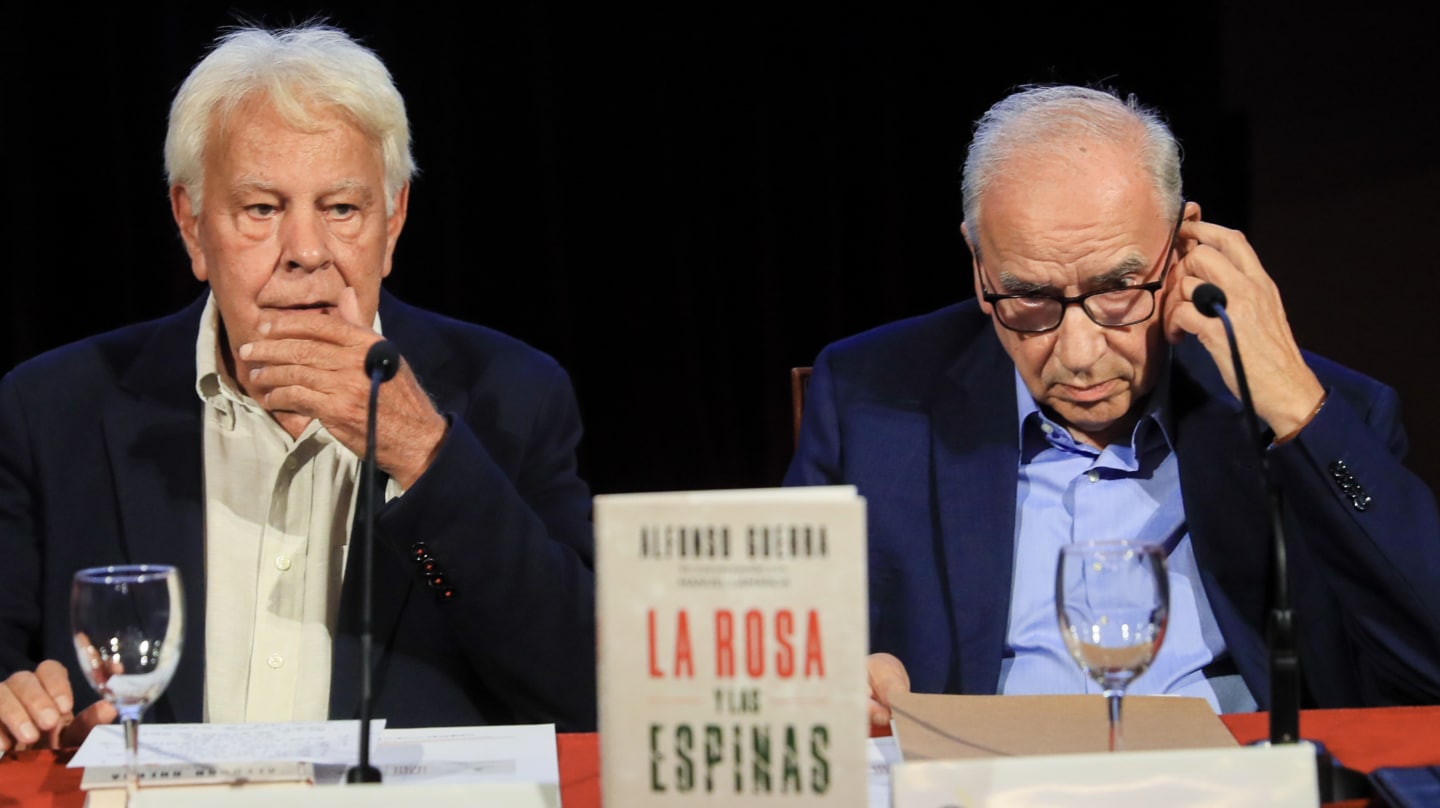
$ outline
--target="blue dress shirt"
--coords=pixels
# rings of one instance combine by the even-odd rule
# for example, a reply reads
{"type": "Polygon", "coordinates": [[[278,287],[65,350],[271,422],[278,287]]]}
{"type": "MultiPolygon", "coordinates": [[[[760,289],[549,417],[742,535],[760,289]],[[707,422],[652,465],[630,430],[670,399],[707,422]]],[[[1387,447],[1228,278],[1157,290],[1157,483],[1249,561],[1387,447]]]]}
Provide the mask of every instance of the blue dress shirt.
{"type": "Polygon", "coordinates": [[[1016,506],[1015,558],[1005,657],[1002,662],[998,692],[1006,694],[1100,693],[1101,687],[1081,671],[1067,650],[1058,627],[1054,594],[1056,566],[1060,548],[1066,543],[1125,538],[1153,542],[1166,548],[1170,585],[1170,619],[1164,643],[1150,669],[1132,682],[1126,693],[1183,695],[1205,698],[1217,712],[1255,710],[1255,702],[1237,674],[1208,679],[1205,670],[1226,657],[1226,646],[1200,581],[1185,519],[1177,463],[1167,427],[1169,411],[1163,392],[1169,385],[1159,383],[1145,415],[1137,423],[1128,444],[1113,443],[1101,450],[1075,441],[1067,430],[1044,415],[1016,373],[1016,391],[1019,415],[1020,462],[1016,506]]]}

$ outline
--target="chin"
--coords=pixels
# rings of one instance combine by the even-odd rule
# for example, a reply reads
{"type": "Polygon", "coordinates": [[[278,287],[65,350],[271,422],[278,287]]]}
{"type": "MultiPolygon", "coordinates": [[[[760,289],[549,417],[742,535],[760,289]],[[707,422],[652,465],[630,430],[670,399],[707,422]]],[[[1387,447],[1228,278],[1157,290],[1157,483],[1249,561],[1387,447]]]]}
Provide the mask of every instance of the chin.
{"type": "Polygon", "coordinates": [[[1090,406],[1084,406],[1068,403],[1052,408],[1069,426],[1089,434],[1103,433],[1113,428],[1125,415],[1126,409],[1109,401],[1090,406]]]}

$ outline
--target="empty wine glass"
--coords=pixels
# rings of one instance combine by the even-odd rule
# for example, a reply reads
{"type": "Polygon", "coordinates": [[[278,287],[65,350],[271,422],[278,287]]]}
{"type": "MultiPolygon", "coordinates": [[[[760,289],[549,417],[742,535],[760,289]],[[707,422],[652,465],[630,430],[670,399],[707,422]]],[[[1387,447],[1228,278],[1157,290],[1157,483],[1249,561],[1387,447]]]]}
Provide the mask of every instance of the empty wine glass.
{"type": "Polygon", "coordinates": [[[124,727],[128,801],[133,801],[138,785],[138,728],[144,709],[160,696],[172,677],[180,658],[184,628],[182,590],[178,570],[171,566],[142,564],[81,569],[74,576],[71,597],[71,619],[74,643],[82,671],[99,695],[116,706],[124,727]]]}
{"type": "Polygon", "coordinates": [[[1121,704],[1127,685],[1147,670],[1163,643],[1168,619],[1169,585],[1163,548],[1157,545],[1134,541],[1120,540],[1076,543],[1061,547],[1056,578],[1056,607],[1061,632],[1070,653],[1083,670],[1101,686],[1108,703],[1110,726],[1110,751],[1116,751],[1122,747],[1121,704]]]}

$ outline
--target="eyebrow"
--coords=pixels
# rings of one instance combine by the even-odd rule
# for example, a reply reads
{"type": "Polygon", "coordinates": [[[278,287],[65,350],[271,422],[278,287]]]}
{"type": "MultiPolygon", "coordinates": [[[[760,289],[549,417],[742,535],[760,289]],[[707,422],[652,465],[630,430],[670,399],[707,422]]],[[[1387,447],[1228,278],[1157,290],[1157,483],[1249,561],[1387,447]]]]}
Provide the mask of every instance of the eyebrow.
{"type": "Polygon", "coordinates": [[[372,189],[368,184],[355,179],[347,179],[339,182],[319,194],[321,198],[327,197],[342,193],[353,192],[360,194],[363,203],[369,203],[373,197],[372,189]]]}
{"type": "Polygon", "coordinates": [[[229,196],[237,203],[241,202],[244,195],[251,193],[275,193],[274,185],[255,178],[246,178],[238,181],[230,190],[229,196]]]}
{"type": "MultiPolygon", "coordinates": [[[[1145,272],[1148,268],[1145,264],[1145,259],[1137,255],[1132,255],[1122,260],[1112,268],[1098,275],[1086,279],[1083,285],[1087,290],[1099,289],[1114,285],[1128,276],[1145,272]]],[[[1059,290],[1049,284],[1023,280],[1009,272],[1001,271],[998,278],[999,285],[1005,294],[1034,294],[1047,293],[1058,294],[1059,290]]]]}
{"type": "MultiPolygon", "coordinates": [[[[321,191],[316,197],[322,199],[343,193],[354,192],[360,195],[362,204],[369,204],[374,196],[373,191],[369,185],[357,179],[344,179],[321,191]]],[[[241,197],[248,193],[264,193],[279,194],[278,188],[273,184],[258,178],[243,178],[237,182],[229,194],[236,203],[242,201],[241,197]]]]}

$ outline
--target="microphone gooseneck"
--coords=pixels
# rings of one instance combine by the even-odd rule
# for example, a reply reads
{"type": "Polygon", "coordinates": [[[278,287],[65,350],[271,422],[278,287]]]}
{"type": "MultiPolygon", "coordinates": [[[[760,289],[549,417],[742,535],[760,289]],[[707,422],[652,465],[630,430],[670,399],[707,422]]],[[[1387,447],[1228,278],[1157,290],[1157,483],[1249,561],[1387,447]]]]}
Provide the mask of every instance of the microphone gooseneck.
{"type": "Polygon", "coordinates": [[[1271,744],[1294,743],[1299,739],[1299,714],[1300,704],[1299,660],[1293,616],[1288,597],[1288,565],[1281,519],[1280,492],[1271,475],[1267,447],[1262,435],[1231,321],[1225,308],[1227,301],[1224,291],[1212,284],[1206,283],[1197,287],[1192,295],[1192,303],[1204,315],[1221,320],[1224,326],[1241,401],[1252,442],[1256,449],[1267,503],[1273,572],[1271,608],[1267,629],[1267,643],[1270,659],[1270,740],[1271,744]]]}
{"type": "Polygon", "coordinates": [[[370,380],[367,415],[365,454],[362,470],[361,494],[364,498],[364,523],[362,557],[362,584],[360,655],[361,659],[359,719],[359,759],[357,765],[348,770],[346,777],[347,783],[378,783],[383,780],[380,771],[370,763],[372,691],[374,544],[376,480],[376,418],[379,386],[395,376],[400,364],[400,354],[391,341],[381,340],[372,345],[365,358],[364,369],[370,380]]]}
{"type": "MultiPolygon", "coordinates": [[[[1295,622],[1288,595],[1288,567],[1281,514],[1281,493],[1270,472],[1267,447],[1261,436],[1258,416],[1255,410],[1230,319],[1225,308],[1227,302],[1224,292],[1213,284],[1205,283],[1195,289],[1191,301],[1202,314],[1222,320],[1230,348],[1233,366],[1252,440],[1258,453],[1260,470],[1265,489],[1270,530],[1273,577],[1273,594],[1267,628],[1267,647],[1270,659],[1270,677],[1269,744],[1295,744],[1299,739],[1300,687],[1300,662],[1295,622]]],[[[1368,798],[1373,793],[1365,776],[1342,765],[1320,743],[1312,743],[1316,751],[1316,773],[1322,802],[1368,798]]]]}

